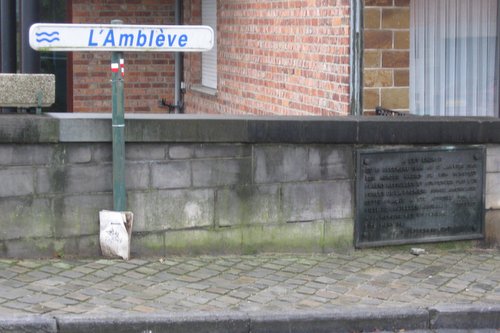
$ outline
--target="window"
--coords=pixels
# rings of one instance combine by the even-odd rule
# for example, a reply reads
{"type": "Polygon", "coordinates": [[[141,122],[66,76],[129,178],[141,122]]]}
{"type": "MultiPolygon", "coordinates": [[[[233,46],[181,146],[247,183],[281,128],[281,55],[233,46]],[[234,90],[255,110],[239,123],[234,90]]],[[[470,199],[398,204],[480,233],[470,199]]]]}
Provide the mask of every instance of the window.
{"type": "Polygon", "coordinates": [[[211,27],[214,31],[215,37],[214,43],[214,47],[210,51],[202,53],[202,77],[201,82],[202,86],[209,87],[207,88],[217,89],[217,11],[216,0],[202,0],[202,25],[206,25],[211,27]]]}
{"type": "Polygon", "coordinates": [[[363,27],[364,32],[363,69],[363,112],[367,114],[374,113],[377,107],[420,115],[453,116],[499,116],[499,65],[500,61],[499,34],[499,0],[420,0],[398,1],[372,1],[364,0],[363,27]]]}
{"type": "Polygon", "coordinates": [[[419,115],[456,116],[498,116],[498,40],[497,31],[498,27],[497,0],[411,0],[410,11],[410,112],[419,115]]]}

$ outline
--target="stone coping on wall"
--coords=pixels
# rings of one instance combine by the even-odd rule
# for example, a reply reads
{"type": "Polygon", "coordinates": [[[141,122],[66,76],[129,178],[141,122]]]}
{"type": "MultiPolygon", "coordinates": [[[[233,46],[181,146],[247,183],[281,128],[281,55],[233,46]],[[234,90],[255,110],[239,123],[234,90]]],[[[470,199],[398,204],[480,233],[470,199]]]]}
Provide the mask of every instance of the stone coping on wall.
{"type": "MultiPolygon", "coordinates": [[[[320,117],[274,117],[168,114],[126,114],[126,142],[188,142],[293,143],[381,144],[473,144],[500,143],[500,119],[483,117],[378,117],[374,116],[320,117]]],[[[48,113],[41,116],[26,114],[0,114],[0,143],[46,143],[69,142],[111,142],[111,115],[107,113],[48,113]]]]}

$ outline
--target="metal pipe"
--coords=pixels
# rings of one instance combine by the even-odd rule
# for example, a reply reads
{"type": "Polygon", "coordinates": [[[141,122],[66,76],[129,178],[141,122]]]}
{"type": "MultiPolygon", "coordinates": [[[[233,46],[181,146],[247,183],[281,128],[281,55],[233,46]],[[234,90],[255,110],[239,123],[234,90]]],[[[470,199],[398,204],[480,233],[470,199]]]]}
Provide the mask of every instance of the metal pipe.
{"type": "Polygon", "coordinates": [[[26,0],[21,0],[21,6],[20,10],[21,16],[21,69],[22,73],[40,73],[40,57],[39,53],[32,49],[29,44],[29,30],[31,25],[39,21],[40,5],[40,1],[26,0]]]}
{"type": "Polygon", "coordinates": [[[362,115],[363,99],[363,0],[351,0],[350,21],[350,66],[351,70],[350,77],[350,97],[351,115],[362,115]]]}
{"type": "MultiPolygon", "coordinates": [[[[111,58],[112,78],[112,143],[113,165],[113,202],[115,211],[126,211],[126,197],[125,174],[125,131],[124,108],[124,79],[122,69],[123,65],[123,52],[112,52],[111,58]]],[[[122,24],[122,20],[113,20],[110,24],[122,24]]]]}
{"type": "MultiPolygon", "coordinates": [[[[1,33],[0,38],[0,54],[1,64],[0,73],[16,73],[17,67],[16,38],[16,0],[0,0],[0,29],[1,33]]],[[[17,108],[2,108],[2,112],[8,113],[15,112],[17,108]]]]}
{"type": "Polygon", "coordinates": [[[496,34],[497,32],[496,39],[497,40],[496,47],[496,59],[495,74],[496,90],[494,93],[494,109],[497,117],[499,117],[500,115],[500,76],[499,78],[500,72],[500,60],[499,62],[500,52],[500,5],[497,5],[497,17],[496,15],[497,22],[496,27],[497,29],[496,34]]]}
{"type": "Polygon", "coordinates": [[[16,12],[15,8],[16,0],[2,0],[0,3],[0,31],[2,32],[0,37],[1,43],[0,51],[1,65],[1,73],[15,73],[17,65],[16,52],[16,12]]]}
{"type": "MultiPolygon", "coordinates": [[[[174,107],[175,113],[183,113],[183,99],[182,90],[183,68],[183,53],[179,52],[174,53],[175,66],[174,70],[175,72],[174,81],[175,85],[174,90],[174,107]]],[[[175,10],[174,25],[182,25],[182,0],[175,0],[175,10]]]]}

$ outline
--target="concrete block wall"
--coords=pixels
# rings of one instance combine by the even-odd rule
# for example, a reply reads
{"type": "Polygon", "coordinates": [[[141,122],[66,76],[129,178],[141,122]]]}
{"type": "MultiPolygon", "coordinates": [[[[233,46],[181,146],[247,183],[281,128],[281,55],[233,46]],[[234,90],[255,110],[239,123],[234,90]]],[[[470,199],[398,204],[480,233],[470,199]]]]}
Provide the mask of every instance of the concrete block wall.
{"type": "Polygon", "coordinates": [[[485,201],[486,207],[485,224],[486,238],[485,240],[488,245],[500,245],[500,145],[488,145],[487,148],[486,183],[485,188],[485,201]]]}
{"type": "MultiPolygon", "coordinates": [[[[378,117],[333,119],[329,118],[237,118],[202,116],[170,115],[141,117],[128,115],[126,123],[126,168],[128,207],[135,214],[131,252],[135,256],[165,256],[177,254],[225,254],[267,252],[320,252],[353,250],[355,198],[355,151],[360,147],[482,144],[487,147],[485,202],[486,222],[486,245],[500,245],[500,149],[500,120],[472,118],[455,119],[404,117],[397,119],[378,117]]],[[[3,115],[0,126],[0,257],[96,256],[100,254],[98,236],[99,230],[98,211],[112,208],[112,157],[110,137],[111,120],[102,116],[57,114],[49,116],[33,116],[3,115]]]]}
{"type": "MultiPolygon", "coordinates": [[[[353,170],[352,151],[348,146],[328,145],[252,144],[203,144],[129,143],[126,147],[126,168],[128,208],[135,213],[132,252],[136,255],[157,255],[207,253],[250,253],[266,251],[313,251],[320,252],[335,248],[350,248],[353,229],[353,170]]],[[[112,209],[112,178],[111,145],[107,143],[59,143],[55,144],[0,145],[0,198],[0,226],[0,256],[22,256],[31,252],[43,256],[81,255],[86,256],[98,255],[98,212],[102,209],[112,209]]]]}

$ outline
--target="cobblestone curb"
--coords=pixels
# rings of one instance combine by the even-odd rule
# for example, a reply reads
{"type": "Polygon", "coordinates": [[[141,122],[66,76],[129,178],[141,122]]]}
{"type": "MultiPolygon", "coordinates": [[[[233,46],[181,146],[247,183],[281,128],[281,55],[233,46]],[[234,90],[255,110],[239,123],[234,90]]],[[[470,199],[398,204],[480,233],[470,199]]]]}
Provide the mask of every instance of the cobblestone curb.
{"type": "Polygon", "coordinates": [[[425,332],[437,330],[478,330],[491,329],[492,332],[500,330],[500,305],[498,306],[451,306],[447,307],[443,306],[429,309],[381,309],[371,310],[359,309],[336,311],[295,311],[288,313],[244,313],[240,312],[175,314],[169,315],[148,314],[128,316],[110,315],[103,316],[95,315],[64,315],[52,317],[44,316],[0,317],[0,332],[23,332],[62,333],[66,332],[77,333],[84,332],[107,333],[153,333],[157,332],[196,333],[304,333],[363,332],[391,332],[412,331],[425,332]]]}
{"type": "Polygon", "coordinates": [[[500,304],[495,306],[439,306],[429,310],[430,318],[430,328],[435,329],[451,328],[456,329],[480,329],[487,328],[498,329],[500,332],[500,304]]]}
{"type": "Polygon", "coordinates": [[[54,333],[58,332],[57,325],[55,318],[46,316],[38,315],[26,315],[21,317],[4,316],[0,316],[0,332],[5,333],[15,333],[22,332],[29,333],[33,332],[46,333],[54,333]]]}

